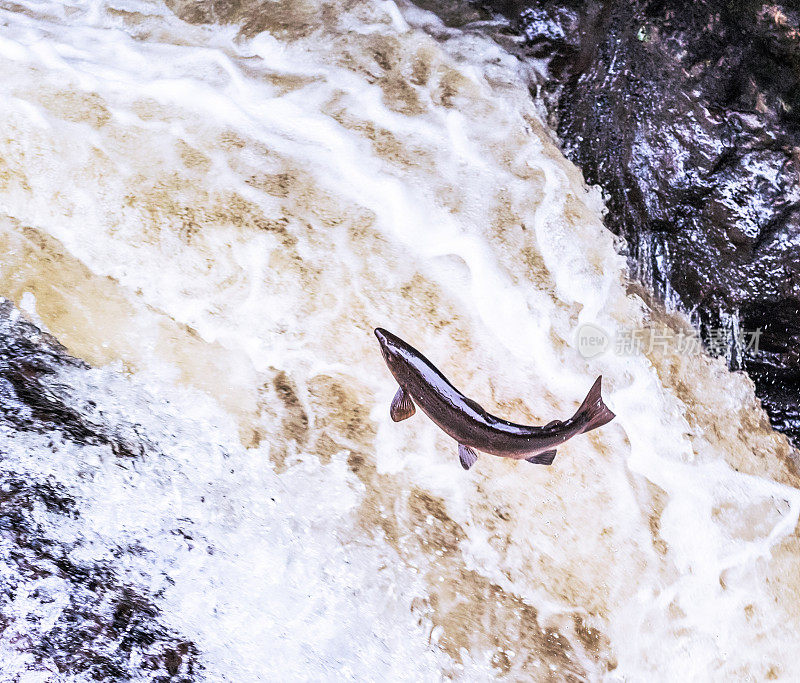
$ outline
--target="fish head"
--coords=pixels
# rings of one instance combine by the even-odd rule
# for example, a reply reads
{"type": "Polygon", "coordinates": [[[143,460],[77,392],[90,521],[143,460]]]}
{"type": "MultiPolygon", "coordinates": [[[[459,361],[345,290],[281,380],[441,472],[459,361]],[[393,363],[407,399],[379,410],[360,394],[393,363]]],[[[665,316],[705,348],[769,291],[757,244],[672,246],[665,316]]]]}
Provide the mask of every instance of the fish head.
{"type": "Polygon", "coordinates": [[[406,364],[407,346],[403,341],[393,334],[382,328],[375,328],[374,333],[380,344],[381,352],[388,367],[396,379],[400,380],[405,371],[406,364]]]}

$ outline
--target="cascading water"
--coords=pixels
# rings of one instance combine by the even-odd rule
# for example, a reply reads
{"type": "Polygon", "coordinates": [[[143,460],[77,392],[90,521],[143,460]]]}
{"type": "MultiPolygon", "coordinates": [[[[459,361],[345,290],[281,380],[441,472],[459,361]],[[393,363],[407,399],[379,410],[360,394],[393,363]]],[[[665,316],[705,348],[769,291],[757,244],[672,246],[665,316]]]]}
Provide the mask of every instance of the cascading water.
{"type": "Polygon", "coordinates": [[[601,221],[602,201],[558,151],[527,93],[532,74],[488,38],[447,28],[426,11],[390,2],[272,2],[231,7],[199,3],[171,7],[132,0],[60,3],[23,1],[1,5],[0,294],[10,300],[2,310],[2,546],[0,668],[4,680],[202,680],[480,679],[593,680],[785,678],[797,676],[799,543],[796,456],[761,413],[748,379],[705,355],[680,353],[672,340],[584,357],[575,335],[591,324],[613,339],[632,332],[684,329],[686,321],[649,307],[628,282],[623,259],[601,221]],[[550,469],[485,457],[465,474],[453,443],[421,415],[394,425],[387,412],[395,388],[370,331],[380,324],[403,335],[485,408],[519,422],[542,423],[571,414],[599,373],[615,422],[565,445],[550,469]],[[63,348],[20,316],[54,335],[63,348]]]}

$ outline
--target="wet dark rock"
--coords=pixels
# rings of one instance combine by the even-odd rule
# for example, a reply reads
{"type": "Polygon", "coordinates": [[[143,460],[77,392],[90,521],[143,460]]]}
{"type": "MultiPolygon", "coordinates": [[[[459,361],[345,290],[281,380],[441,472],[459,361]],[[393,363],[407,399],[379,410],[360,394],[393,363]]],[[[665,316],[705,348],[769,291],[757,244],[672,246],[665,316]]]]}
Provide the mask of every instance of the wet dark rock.
{"type": "Polygon", "coordinates": [[[16,430],[43,433],[56,430],[77,443],[84,445],[109,445],[115,455],[129,457],[143,455],[145,445],[133,425],[108,424],[91,400],[77,400],[71,382],[63,377],[65,372],[90,369],[85,363],[70,356],[57,340],[23,319],[10,302],[0,299],[0,424],[7,424],[16,430]]]}
{"type": "Polygon", "coordinates": [[[730,343],[726,350],[731,367],[747,369],[775,426],[797,440],[800,433],[800,4],[746,0],[700,0],[692,3],[660,0],[547,0],[522,2],[498,0],[478,3],[510,18],[512,30],[526,37],[519,54],[550,60],[550,80],[542,86],[568,156],[582,168],[588,183],[601,185],[608,197],[607,227],[627,238],[632,271],[670,305],[688,312],[708,342],[722,328],[735,340],[735,330],[761,331],[757,349],[730,343]]]}
{"type": "Polygon", "coordinates": [[[191,682],[201,670],[197,647],[163,623],[156,596],[126,581],[126,570],[114,562],[144,552],[134,544],[116,548],[102,561],[80,560],[83,537],[69,530],[80,523],[80,508],[64,482],[38,468],[24,471],[8,449],[16,435],[40,434],[43,449],[49,441],[53,459],[82,446],[106,446],[109,456],[128,463],[131,458],[149,455],[147,442],[136,442],[134,426],[106,423],[89,401],[78,399],[64,383],[67,373],[86,373],[91,369],[68,355],[61,345],[21,318],[18,311],[8,302],[0,302],[0,428],[5,436],[0,445],[0,580],[0,638],[4,648],[28,655],[32,669],[53,672],[77,680],[118,681],[140,679],[191,682]],[[15,600],[25,595],[25,619],[20,619],[15,600]]]}
{"type": "Polygon", "coordinates": [[[117,578],[113,566],[108,563],[81,563],[70,558],[74,544],[51,537],[51,531],[36,522],[35,508],[42,505],[49,513],[75,518],[79,515],[71,498],[55,482],[19,479],[3,469],[0,473],[0,530],[7,550],[1,554],[5,570],[0,581],[0,627],[13,622],[4,618],[18,592],[23,589],[29,592],[29,599],[44,604],[66,600],[59,608],[59,615],[55,623],[45,626],[30,622],[23,630],[26,637],[15,639],[15,648],[30,653],[35,661],[55,665],[60,673],[92,680],[129,680],[142,666],[154,676],[153,680],[190,681],[197,668],[197,648],[160,623],[159,611],[150,598],[117,578]],[[47,581],[51,578],[58,579],[59,589],[47,581]],[[41,585],[45,587],[29,591],[30,585],[41,585]],[[180,671],[183,676],[172,679],[180,671]]]}

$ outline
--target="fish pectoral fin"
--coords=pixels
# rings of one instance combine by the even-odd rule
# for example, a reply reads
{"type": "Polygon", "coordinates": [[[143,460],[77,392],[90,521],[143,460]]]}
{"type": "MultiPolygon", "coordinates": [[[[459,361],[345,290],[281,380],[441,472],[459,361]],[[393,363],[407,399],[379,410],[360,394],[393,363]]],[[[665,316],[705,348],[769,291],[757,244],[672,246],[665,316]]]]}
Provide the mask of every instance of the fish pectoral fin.
{"type": "Polygon", "coordinates": [[[557,426],[563,423],[559,420],[553,420],[545,425],[544,427],[545,429],[557,426]]]}
{"type": "Polygon", "coordinates": [[[468,470],[475,464],[478,456],[472,448],[459,444],[458,449],[459,459],[464,470],[468,470]]]}
{"type": "Polygon", "coordinates": [[[416,410],[413,402],[408,392],[400,386],[391,403],[390,412],[390,417],[395,423],[406,419],[414,415],[416,410]]]}
{"type": "Polygon", "coordinates": [[[528,458],[526,458],[526,461],[534,464],[551,465],[554,460],[556,456],[556,449],[551,450],[539,453],[528,458]]]}

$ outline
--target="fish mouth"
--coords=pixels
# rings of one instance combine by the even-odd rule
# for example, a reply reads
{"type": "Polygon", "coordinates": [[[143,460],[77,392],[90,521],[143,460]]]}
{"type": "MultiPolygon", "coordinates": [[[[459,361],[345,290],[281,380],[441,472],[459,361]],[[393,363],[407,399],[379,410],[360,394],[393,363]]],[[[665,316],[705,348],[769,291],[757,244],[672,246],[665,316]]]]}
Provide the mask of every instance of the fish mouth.
{"type": "Polygon", "coordinates": [[[391,346],[388,332],[382,328],[379,327],[374,329],[374,333],[379,342],[381,354],[387,364],[391,367],[391,346]]]}

